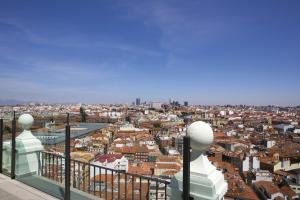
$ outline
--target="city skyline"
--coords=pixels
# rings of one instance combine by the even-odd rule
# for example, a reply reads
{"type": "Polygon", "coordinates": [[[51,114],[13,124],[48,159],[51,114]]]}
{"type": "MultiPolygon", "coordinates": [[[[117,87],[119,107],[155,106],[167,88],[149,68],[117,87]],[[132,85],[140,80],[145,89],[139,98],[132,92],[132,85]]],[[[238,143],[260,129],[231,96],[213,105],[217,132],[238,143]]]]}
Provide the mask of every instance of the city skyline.
{"type": "MultiPolygon", "coordinates": [[[[70,102],[62,102],[56,101],[58,102],[40,101],[24,101],[16,99],[0,99],[0,106],[16,106],[37,105],[118,105],[137,106],[135,101],[133,100],[130,102],[121,103],[119,102],[111,103],[113,102],[103,103],[95,102],[91,103],[87,102],[74,102],[76,101],[70,102]]],[[[295,108],[300,107],[300,105],[287,105],[265,104],[234,104],[230,103],[226,104],[192,104],[188,101],[177,101],[176,99],[175,103],[178,103],[177,106],[183,107],[190,106],[201,106],[222,107],[237,107],[241,106],[252,107],[265,107],[284,108],[295,108]],[[187,104],[189,105],[185,105],[185,102],[189,103],[187,104]]],[[[170,105],[169,100],[163,99],[162,100],[152,101],[143,100],[140,105],[145,106],[150,106],[154,103],[159,103],[162,105],[170,105]]]]}
{"type": "Polygon", "coordinates": [[[300,3],[296,1],[281,2],[277,1],[267,2],[255,1],[247,2],[231,1],[214,3],[202,1],[175,2],[171,1],[132,1],[128,2],[118,1],[90,1],[88,5],[83,1],[72,1],[72,4],[58,1],[8,1],[2,3],[0,10],[0,82],[1,100],[14,99],[26,102],[55,102],[60,103],[71,102],[94,103],[132,103],[138,96],[143,101],[167,101],[171,97],[181,102],[187,101],[191,104],[219,105],[232,104],[298,106],[300,101],[298,76],[300,72],[298,53],[300,49],[300,29],[298,25],[300,21],[300,3]]]}

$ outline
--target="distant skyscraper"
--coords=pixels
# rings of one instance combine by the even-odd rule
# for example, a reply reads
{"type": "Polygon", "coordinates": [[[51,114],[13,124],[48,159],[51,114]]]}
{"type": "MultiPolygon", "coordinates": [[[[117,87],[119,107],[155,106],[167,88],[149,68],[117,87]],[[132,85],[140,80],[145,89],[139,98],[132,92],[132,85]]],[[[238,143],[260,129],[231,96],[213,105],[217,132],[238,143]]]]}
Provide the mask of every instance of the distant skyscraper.
{"type": "Polygon", "coordinates": [[[140,98],[136,98],[136,104],[138,107],[141,103],[141,102],[140,98]]]}
{"type": "Polygon", "coordinates": [[[184,107],[185,105],[187,108],[188,104],[188,101],[185,101],[184,103],[184,107]]]}
{"type": "Polygon", "coordinates": [[[173,99],[171,97],[169,100],[169,104],[172,105],[173,103],[173,99]]]}
{"type": "Polygon", "coordinates": [[[173,106],[180,106],[180,105],[179,101],[175,101],[175,100],[170,104],[173,106]]]}

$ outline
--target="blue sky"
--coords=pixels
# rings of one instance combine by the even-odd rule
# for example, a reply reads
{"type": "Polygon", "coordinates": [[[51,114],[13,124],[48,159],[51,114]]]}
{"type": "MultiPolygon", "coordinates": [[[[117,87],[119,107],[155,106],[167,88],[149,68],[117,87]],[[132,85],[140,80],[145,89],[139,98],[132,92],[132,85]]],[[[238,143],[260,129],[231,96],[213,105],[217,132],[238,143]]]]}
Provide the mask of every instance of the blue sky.
{"type": "Polygon", "coordinates": [[[25,101],[103,103],[130,103],[137,97],[149,101],[167,101],[171,97],[180,101],[186,100],[194,104],[213,104],[300,105],[300,36],[300,0],[281,1],[274,0],[266,1],[241,1],[237,0],[219,1],[200,0],[196,1],[149,1],[81,0],[64,1],[58,0],[18,0],[0,1],[0,99],[17,99],[25,101]]]}

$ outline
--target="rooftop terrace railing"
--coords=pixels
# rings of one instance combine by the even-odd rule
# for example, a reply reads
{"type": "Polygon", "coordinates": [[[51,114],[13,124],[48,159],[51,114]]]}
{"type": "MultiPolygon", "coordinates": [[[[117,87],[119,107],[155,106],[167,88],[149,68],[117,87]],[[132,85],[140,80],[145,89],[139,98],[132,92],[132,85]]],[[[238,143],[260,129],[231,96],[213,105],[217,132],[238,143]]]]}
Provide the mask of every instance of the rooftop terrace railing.
{"type": "MultiPolygon", "coordinates": [[[[142,200],[147,199],[151,200],[155,199],[162,200],[166,200],[170,198],[166,195],[167,187],[170,183],[169,181],[158,178],[129,173],[124,170],[118,170],[92,164],[72,159],[71,158],[70,178],[71,182],[70,183],[72,187],[103,199],[137,199],[142,200]]],[[[65,163],[65,157],[49,152],[41,152],[41,167],[39,173],[42,176],[61,183],[65,182],[64,172],[65,170],[64,161],[65,163]]]]}
{"type": "MultiPolygon", "coordinates": [[[[32,152],[30,156],[37,157],[36,165],[37,171],[32,173],[27,173],[23,175],[20,172],[20,167],[24,161],[30,163],[30,160],[20,160],[22,153],[18,148],[20,147],[19,141],[16,142],[16,119],[12,119],[12,132],[10,140],[10,147],[7,141],[3,146],[3,120],[0,119],[0,149],[0,172],[9,175],[12,179],[16,179],[49,194],[58,198],[67,200],[71,199],[77,200],[99,198],[97,199],[114,200],[116,199],[121,200],[125,199],[132,200],[142,200],[146,199],[151,200],[167,200],[171,198],[167,195],[167,188],[170,183],[170,181],[156,177],[145,176],[126,172],[125,170],[113,169],[74,159],[71,159],[53,152],[43,151],[32,152]],[[5,166],[2,162],[3,158],[2,155],[6,156],[5,161],[5,166]]],[[[67,123],[66,127],[66,147],[65,155],[70,156],[70,138],[67,136],[70,135],[70,127],[67,123]]]]}

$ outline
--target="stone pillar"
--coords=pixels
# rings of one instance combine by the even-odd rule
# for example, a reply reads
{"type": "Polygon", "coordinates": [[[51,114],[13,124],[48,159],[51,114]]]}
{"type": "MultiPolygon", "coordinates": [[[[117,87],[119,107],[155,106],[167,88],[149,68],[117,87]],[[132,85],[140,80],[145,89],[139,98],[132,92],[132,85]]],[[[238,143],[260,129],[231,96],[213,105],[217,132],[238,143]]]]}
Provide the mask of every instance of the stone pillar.
{"type": "MultiPolygon", "coordinates": [[[[16,138],[16,176],[18,177],[26,175],[35,174],[39,171],[39,152],[43,151],[44,149],[40,141],[34,136],[32,134],[30,130],[34,120],[32,116],[28,114],[24,114],[19,117],[18,121],[19,125],[24,131],[16,138]]],[[[4,168],[10,172],[11,168],[11,142],[5,142],[4,145],[4,168]]]]}
{"type": "MultiPolygon", "coordinates": [[[[187,132],[191,139],[192,155],[191,154],[192,160],[190,167],[190,196],[195,200],[219,200],[223,199],[228,187],[227,183],[224,179],[223,174],[212,165],[208,159],[207,156],[202,153],[213,141],[213,132],[211,128],[208,124],[204,122],[199,121],[193,123],[188,127],[187,132]]],[[[183,189],[182,184],[183,178],[183,174],[182,170],[174,176],[168,189],[168,194],[172,200],[182,200],[182,191],[183,189]]]]}

